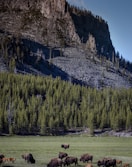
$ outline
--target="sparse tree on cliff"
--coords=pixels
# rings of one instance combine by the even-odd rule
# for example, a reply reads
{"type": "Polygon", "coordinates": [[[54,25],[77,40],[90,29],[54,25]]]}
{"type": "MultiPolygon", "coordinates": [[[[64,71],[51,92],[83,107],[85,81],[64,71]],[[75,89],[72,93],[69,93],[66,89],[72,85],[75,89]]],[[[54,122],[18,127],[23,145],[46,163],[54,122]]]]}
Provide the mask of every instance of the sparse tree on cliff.
{"type": "Polygon", "coordinates": [[[86,48],[92,52],[92,53],[96,54],[97,53],[96,46],[96,42],[94,36],[91,34],[90,33],[88,39],[86,43],[86,48]]]}

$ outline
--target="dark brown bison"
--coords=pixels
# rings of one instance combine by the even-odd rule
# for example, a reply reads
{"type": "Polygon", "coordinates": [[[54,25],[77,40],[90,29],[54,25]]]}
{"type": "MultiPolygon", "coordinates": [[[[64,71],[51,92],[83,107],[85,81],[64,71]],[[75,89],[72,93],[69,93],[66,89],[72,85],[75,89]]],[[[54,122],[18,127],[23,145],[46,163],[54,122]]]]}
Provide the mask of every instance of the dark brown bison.
{"type": "Polygon", "coordinates": [[[103,158],[103,159],[98,161],[97,164],[99,167],[101,166],[105,166],[106,162],[112,159],[110,158],[103,158]]]}
{"type": "Polygon", "coordinates": [[[58,167],[58,166],[62,167],[63,163],[63,161],[59,158],[53,158],[55,159],[51,159],[49,163],[48,162],[47,167],[58,167]]]}
{"type": "Polygon", "coordinates": [[[71,157],[67,156],[64,161],[64,166],[67,165],[67,166],[74,163],[76,166],[78,163],[78,158],[77,157],[73,157],[69,156],[71,157]]]}
{"type": "Polygon", "coordinates": [[[68,154],[63,152],[59,152],[58,158],[59,157],[61,159],[62,159],[68,156],[68,154]]]}
{"type": "Polygon", "coordinates": [[[71,146],[68,144],[62,144],[61,147],[65,149],[67,149],[71,146]]]}
{"type": "Polygon", "coordinates": [[[0,165],[3,161],[0,157],[0,165]]]}
{"type": "Polygon", "coordinates": [[[82,161],[83,160],[85,156],[89,155],[90,154],[86,153],[82,155],[81,154],[80,161],[82,161]]]}
{"type": "Polygon", "coordinates": [[[3,158],[6,157],[2,154],[0,154],[0,165],[3,161],[3,158]]]}
{"type": "Polygon", "coordinates": [[[80,161],[86,162],[91,161],[92,163],[93,157],[94,156],[87,154],[83,154],[80,159],[80,161]]]}
{"type": "Polygon", "coordinates": [[[5,156],[2,154],[0,154],[0,159],[4,158],[5,156]]]}
{"type": "Polygon", "coordinates": [[[98,160],[97,165],[100,167],[100,166],[104,166],[104,161],[102,160],[98,160]]]}
{"type": "Polygon", "coordinates": [[[22,155],[22,158],[26,160],[24,161],[27,161],[27,163],[31,163],[34,164],[35,162],[35,160],[32,154],[30,153],[28,154],[26,154],[22,155]]]}
{"type": "Polygon", "coordinates": [[[104,163],[105,167],[110,167],[111,166],[115,167],[116,165],[116,159],[108,159],[110,160],[106,160],[105,165],[104,163]]]}
{"type": "Polygon", "coordinates": [[[101,166],[105,166],[105,165],[108,160],[109,159],[101,159],[103,160],[99,160],[97,163],[98,166],[100,167],[101,166]]]}

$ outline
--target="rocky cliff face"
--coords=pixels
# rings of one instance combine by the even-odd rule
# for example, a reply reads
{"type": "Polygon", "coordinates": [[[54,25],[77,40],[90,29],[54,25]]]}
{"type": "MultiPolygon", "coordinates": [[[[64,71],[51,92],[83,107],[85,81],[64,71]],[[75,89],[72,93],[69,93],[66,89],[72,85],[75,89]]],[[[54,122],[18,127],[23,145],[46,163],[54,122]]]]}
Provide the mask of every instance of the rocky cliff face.
{"type": "Polygon", "coordinates": [[[27,0],[22,1],[20,0],[0,0],[0,21],[1,19],[0,26],[2,30],[8,31],[14,34],[18,34],[27,38],[29,38],[44,44],[52,45],[56,46],[61,45],[63,46],[67,44],[70,45],[77,45],[83,43],[84,45],[87,41],[90,33],[95,39],[97,50],[99,54],[110,56],[113,51],[114,53],[114,48],[111,41],[108,26],[106,22],[98,16],[94,16],[91,12],[87,11],[83,11],[69,5],[65,0],[31,0],[33,1],[27,0]]]}
{"type": "Polygon", "coordinates": [[[17,0],[18,1],[12,0],[10,1],[6,0],[0,2],[0,20],[1,18],[0,26],[2,30],[8,31],[14,34],[18,34],[27,38],[29,38],[42,43],[45,44],[57,46],[55,45],[64,45],[70,41],[78,43],[80,42],[80,39],[77,33],[72,19],[68,11],[68,5],[66,1],[64,0],[35,0],[31,1],[27,0],[23,1],[17,0]]]}
{"type": "Polygon", "coordinates": [[[100,16],[94,16],[91,12],[72,7],[64,0],[22,0],[1,0],[0,3],[0,64],[0,71],[6,71],[10,68],[7,66],[14,66],[16,60],[17,67],[16,72],[44,75],[51,75],[54,77],[59,76],[63,79],[72,81],[73,83],[77,83],[99,88],[108,87],[123,87],[127,88],[132,86],[132,74],[119,69],[118,64],[120,62],[115,62],[117,65],[109,61],[112,57],[112,55],[115,51],[111,41],[108,25],[100,16]],[[8,63],[3,57],[8,54],[8,63]]]}
{"type": "Polygon", "coordinates": [[[86,43],[88,39],[89,35],[89,34],[93,36],[95,38],[97,53],[103,55],[104,55],[108,58],[109,57],[111,59],[112,52],[115,52],[112,43],[110,36],[109,28],[107,22],[100,17],[99,16],[95,16],[89,11],[82,11],[77,9],[75,10],[74,8],[70,8],[69,10],[76,29],[76,31],[82,41],[82,43],[86,43]]]}
{"type": "Polygon", "coordinates": [[[48,18],[52,18],[58,16],[59,13],[60,17],[64,16],[62,17],[64,17],[66,12],[66,1],[64,0],[57,0],[59,1],[54,0],[48,1],[49,0],[41,2],[40,6],[41,12],[44,16],[48,18]],[[58,13],[57,15],[55,14],[58,13]]]}

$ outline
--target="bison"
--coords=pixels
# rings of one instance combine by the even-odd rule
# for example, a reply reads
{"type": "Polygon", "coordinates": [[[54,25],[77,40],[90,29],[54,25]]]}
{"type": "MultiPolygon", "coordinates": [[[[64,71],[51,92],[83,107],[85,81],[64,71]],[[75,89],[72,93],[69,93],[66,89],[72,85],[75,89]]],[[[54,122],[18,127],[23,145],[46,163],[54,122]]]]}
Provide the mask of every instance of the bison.
{"type": "Polygon", "coordinates": [[[4,161],[2,160],[5,156],[2,154],[0,154],[0,164],[4,161]]]}
{"type": "Polygon", "coordinates": [[[48,162],[47,167],[58,167],[58,166],[62,167],[63,161],[59,158],[53,158],[55,159],[51,159],[49,163],[48,162]]]}
{"type": "Polygon", "coordinates": [[[59,157],[61,159],[62,159],[68,156],[68,154],[63,152],[59,152],[58,158],[59,157]]]}
{"type": "Polygon", "coordinates": [[[98,160],[97,165],[97,166],[101,167],[99,166],[104,166],[104,161],[102,160],[98,160]]]}
{"type": "Polygon", "coordinates": [[[5,156],[2,154],[0,154],[0,159],[4,158],[5,156]]]}
{"type": "Polygon", "coordinates": [[[4,157],[3,159],[2,157],[2,162],[10,162],[14,163],[16,159],[17,158],[10,157],[8,158],[4,157]]]}
{"type": "Polygon", "coordinates": [[[106,163],[112,159],[110,158],[103,158],[103,159],[98,161],[97,164],[99,167],[101,166],[105,166],[106,163]]]}
{"type": "Polygon", "coordinates": [[[83,154],[80,159],[80,161],[87,162],[90,160],[92,163],[93,157],[94,156],[87,154],[83,154]]]}
{"type": "Polygon", "coordinates": [[[16,158],[10,157],[9,156],[8,161],[14,163],[16,160],[16,158]]]}
{"type": "Polygon", "coordinates": [[[66,164],[67,166],[74,163],[76,166],[78,163],[78,158],[76,157],[67,156],[65,159],[64,163],[64,167],[66,164]]]}
{"type": "Polygon", "coordinates": [[[68,144],[62,144],[61,147],[65,149],[67,149],[71,146],[68,144]]]}
{"type": "Polygon", "coordinates": [[[3,161],[0,157],[0,165],[3,161]]]}
{"type": "Polygon", "coordinates": [[[90,155],[87,153],[82,155],[81,154],[80,161],[82,161],[83,160],[85,156],[90,155]]]}
{"type": "Polygon", "coordinates": [[[28,161],[26,162],[29,163],[34,164],[35,162],[35,160],[32,154],[30,153],[28,154],[26,154],[22,155],[22,158],[26,160],[24,161],[28,161]]]}
{"type": "Polygon", "coordinates": [[[105,167],[110,167],[111,166],[115,167],[116,165],[116,159],[108,159],[107,161],[106,159],[105,165],[104,163],[105,167]]]}

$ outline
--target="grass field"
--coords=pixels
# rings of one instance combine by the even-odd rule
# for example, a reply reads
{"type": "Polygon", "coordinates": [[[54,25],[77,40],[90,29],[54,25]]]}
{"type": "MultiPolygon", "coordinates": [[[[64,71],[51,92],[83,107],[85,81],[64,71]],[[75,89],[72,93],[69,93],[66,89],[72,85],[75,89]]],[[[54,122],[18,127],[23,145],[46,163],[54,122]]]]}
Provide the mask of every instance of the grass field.
{"type": "MultiPolygon", "coordinates": [[[[129,165],[132,167],[132,139],[131,137],[127,138],[123,137],[100,137],[68,136],[53,137],[29,136],[15,136],[11,137],[0,137],[0,154],[4,154],[7,157],[15,157],[16,159],[15,163],[7,163],[1,164],[1,166],[22,167],[45,167],[52,157],[53,158],[58,157],[58,153],[61,152],[66,152],[69,154],[67,155],[75,156],[79,158],[82,154],[87,153],[92,154],[93,156],[93,166],[97,166],[97,161],[102,158],[105,157],[109,157],[113,158],[120,159],[125,163],[127,162],[131,164],[129,165]],[[37,163],[33,164],[27,164],[20,156],[25,153],[32,153],[37,163]],[[70,148],[66,150],[65,150],[61,148],[61,144],[63,144],[66,143],[70,144],[70,148]]],[[[85,166],[85,164],[79,161],[79,165],[77,166],[85,166]]],[[[75,165],[70,165],[73,166],[75,165]]]]}

